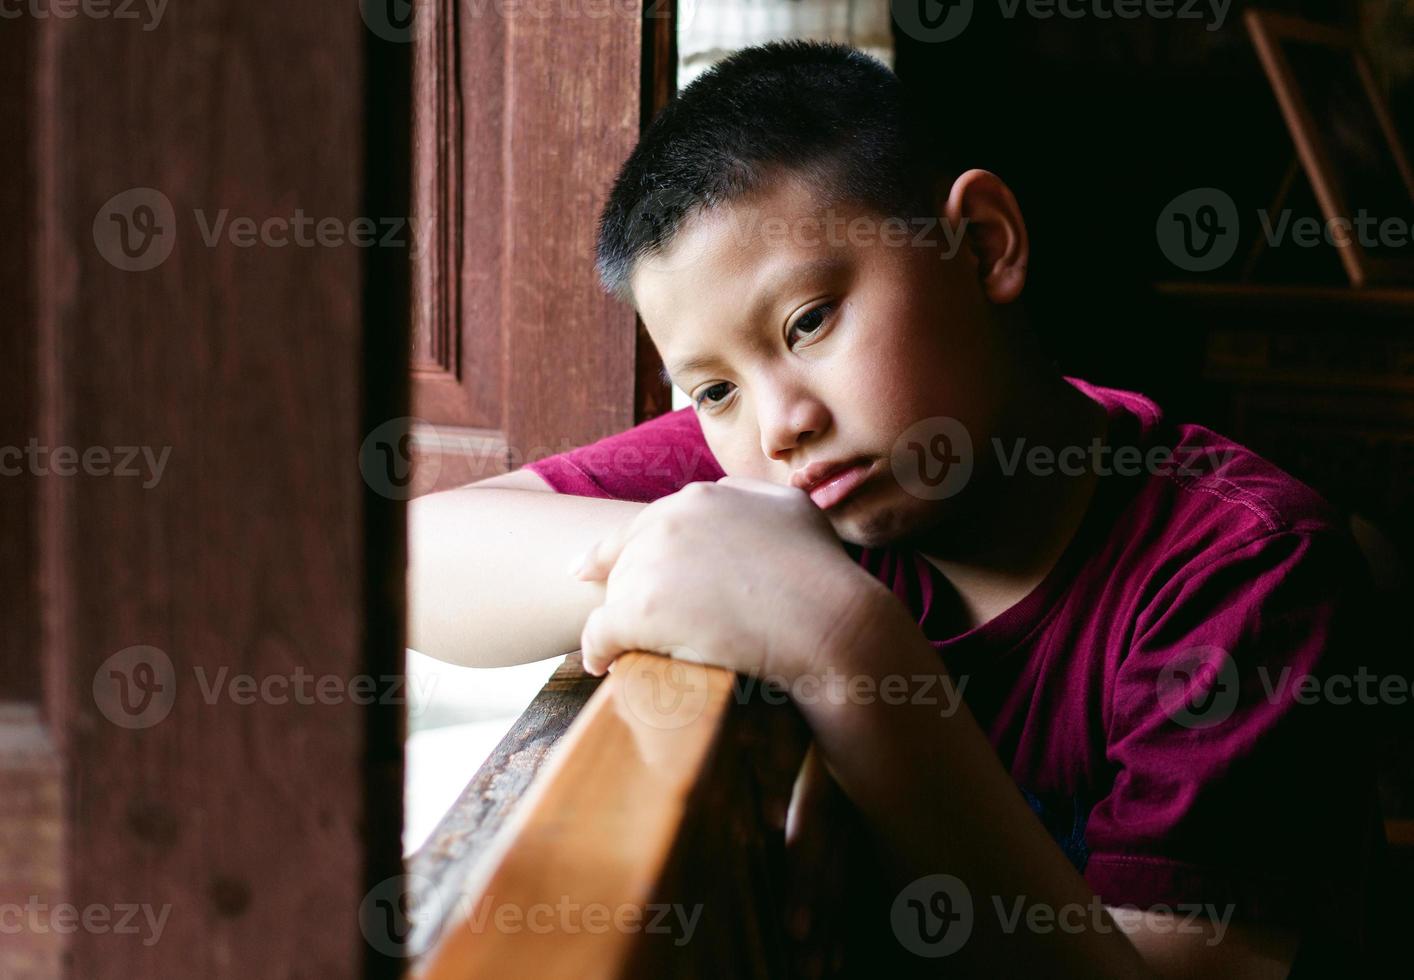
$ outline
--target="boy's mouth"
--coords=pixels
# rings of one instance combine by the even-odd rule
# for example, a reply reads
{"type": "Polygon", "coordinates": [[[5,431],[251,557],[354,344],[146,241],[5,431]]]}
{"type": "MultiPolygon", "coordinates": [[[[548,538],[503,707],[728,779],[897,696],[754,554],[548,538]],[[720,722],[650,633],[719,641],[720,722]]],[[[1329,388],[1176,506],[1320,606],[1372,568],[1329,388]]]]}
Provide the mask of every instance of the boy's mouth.
{"type": "Polygon", "coordinates": [[[817,507],[825,511],[839,504],[858,488],[873,473],[874,463],[864,457],[856,457],[851,459],[838,461],[824,461],[813,463],[794,473],[791,478],[791,486],[805,490],[817,507]]]}

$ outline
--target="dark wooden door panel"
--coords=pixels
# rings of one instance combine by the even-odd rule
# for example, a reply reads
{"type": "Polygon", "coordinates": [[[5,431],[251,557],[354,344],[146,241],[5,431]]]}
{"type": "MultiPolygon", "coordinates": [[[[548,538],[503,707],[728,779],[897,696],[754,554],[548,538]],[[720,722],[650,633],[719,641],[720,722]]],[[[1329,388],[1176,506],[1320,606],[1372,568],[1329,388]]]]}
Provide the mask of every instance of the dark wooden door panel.
{"type": "Polygon", "coordinates": [[[371,37],[355,6],[340,0],[281,5],[199,0],[168,6],[158,24],[80,16],[19,21],[18,30],[34,40],[23,83],[0,96],[33,115],[15,152],[35,161],[20,202],[35,213],[22,291],[32,384],[10,393],[42,445],[114,453],[135,446],[163,465],[136,478],[91,467],[25,473],[25,516],[34,546],[14,553],[40,622],[0,666],[28,668],[20,708],[0,707],[0,900],[23,888],[42,906],[19,945],[37,977],[392,977],[400,966],[364,939],[358,911],[373,885],[399,872],[400,706],[360,700],[353,683],[401,671],[401,507],[359,479],[358,449],[371,421],[406,415],[406,248],[359,247],[350,237],[354,220],[407,216],[408,51],[371,37]],[[339,223],[341,242],[300,244],[293,232],[299,214],[339,223]],[[331,698],[300,699],[299,676],[325,682],[331,698]]]}
{"type": "Polygon", "coordinates": [[[419,31],[417,62],[416,206],[425,242],[414,261],[413,408],[425,435],[414,448],[416,464],[435,468],[435,476],[417,479],[419,490],[442,489],[515,468],[525,460],[570,448],[621,430],[669,407],[666,389],[658,379],[658,361],[629,308],[610,299],[599,286],[594,265],[597,219],[616,171],[633,147],[641,128],[668,97],[675,68],[671,5],[608,5],[591,17],[544,17],[532,9],[507,8],[504,16],[486,16],[447,0],[433,0],[434,29],[419,31]],[[499,442],[505,453],[499,460],[484,451],[499,442]]]}

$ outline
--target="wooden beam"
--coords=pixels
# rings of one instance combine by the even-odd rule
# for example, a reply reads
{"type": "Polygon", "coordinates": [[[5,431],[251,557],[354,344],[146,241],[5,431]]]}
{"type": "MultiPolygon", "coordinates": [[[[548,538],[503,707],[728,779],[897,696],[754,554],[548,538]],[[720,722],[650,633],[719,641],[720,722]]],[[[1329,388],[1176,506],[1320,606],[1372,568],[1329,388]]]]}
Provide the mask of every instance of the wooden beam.
{"type": "Polygon", "coordinates": [[[476,869],[457,887],[456,908],[425,964],[424,980],[462,980],[508,976],[587,979],[660,974],[668,962],[677,976],[714,975],[696,968],[713,959],[737,976],[769,976],[782,951],[770,939],[777,919],[766,880],[746,866],[765,863],[759,792],[740,737],[761,719],[760,710],[783,710],[741,697],[730,672],[643,653],[624,654],[582,711],[476,869]]]}
{"type": "Polygon", "coordinates": [[[64,890],[45,899],[109,915],[137,906],[129,929],[82,928],[66,935],[65,977],[394,977],[404,964],[365,936],[358,913],[372,886],[400,872],[401,705],[384,696],[402,661],[402,506],[360,478],[359,449],[369,429],[406,413],[407,247],[359,244],[357,222],[406,219],[410,88],[408,45],[379,38],[348,0],[279,5],[195,0],[169,6],[158,25],[85,17],[45,19],[38,72],[43,130],[34,141],[39,205],[38,382],[47,442],[84,451],[139,447],[132,476],[98,473],[44,476],[38,550],[46,563],[43,660],[56,668],[51,723],[65,764],[64,890]]]}
{"type": "Polygon", "coordinates": [[[0,828],[0,908],[7,912],[0,926],[0,976],[10,980],[54,980],[61,977],[65,934],[52,927],[52,906],[63,893],[62,859],[64,836],[62,773],[56,749],[34,706],[0,703],[0,828]]]}

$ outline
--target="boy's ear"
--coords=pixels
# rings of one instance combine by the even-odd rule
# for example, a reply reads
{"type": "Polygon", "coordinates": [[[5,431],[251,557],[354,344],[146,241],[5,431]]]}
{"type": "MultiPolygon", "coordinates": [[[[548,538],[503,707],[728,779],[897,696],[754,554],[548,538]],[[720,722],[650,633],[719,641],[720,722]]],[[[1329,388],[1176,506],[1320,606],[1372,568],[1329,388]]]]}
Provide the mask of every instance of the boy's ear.
{"type": "Polygon", "coordinates": [[[971,169],[954,179],[939,212],[956,234],[960,232],[976,257],[979,283],[989,301],[998,305],[1013,302],[1020,294],[1025,281],[1029,256],[1029,240],[1019,206],[1009,188],[999,177],[985,170],[971,169]]]}

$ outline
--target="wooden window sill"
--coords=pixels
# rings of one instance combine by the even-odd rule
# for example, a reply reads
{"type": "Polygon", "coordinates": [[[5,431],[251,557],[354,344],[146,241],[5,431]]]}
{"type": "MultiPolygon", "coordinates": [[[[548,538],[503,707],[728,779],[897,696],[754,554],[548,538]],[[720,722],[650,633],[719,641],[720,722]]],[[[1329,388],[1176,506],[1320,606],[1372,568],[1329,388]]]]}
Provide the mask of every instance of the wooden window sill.
{"type": "Polygon", "coordinates": [[[806,732],[792,708],[737,696],[730,672],[646,654],[625,654],[604,680],[584,675],[577,653],[564,663],[480,770],[429,840],[408,862],[415,889],[411,948],[422,952],[416,974],[429,980],[498,976],[609,977],[661,975],[780,975],[785,950],[776,931],[783,833],[765,820],[765,794],[788,792],[788,786],[764,787],[748,753],[770,728],[779,739],[782,720],[794,736],[792,773],[805,752],[806,732]],[[662,929],[643,927],[661,912],[662,929]]]}

